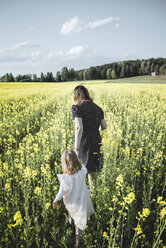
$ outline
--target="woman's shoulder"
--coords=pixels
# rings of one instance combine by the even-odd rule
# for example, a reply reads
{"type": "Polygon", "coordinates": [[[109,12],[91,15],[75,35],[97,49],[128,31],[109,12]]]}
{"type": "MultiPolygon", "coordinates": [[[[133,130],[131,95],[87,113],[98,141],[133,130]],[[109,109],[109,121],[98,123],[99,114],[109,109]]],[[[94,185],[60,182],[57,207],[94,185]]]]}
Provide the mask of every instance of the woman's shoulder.
{"type": "Polygon", "coordinates": [[[80,107],[77,103],[76,105],[72,105],[72,111],[73,119],[76,117],[82,117],[82,115],[80,107]]]}
{"type": "Polygon", "coordinates": [[[97,108],[101,109],[101,107],[97,104],[93,102],[94,106],[97,108]]]}

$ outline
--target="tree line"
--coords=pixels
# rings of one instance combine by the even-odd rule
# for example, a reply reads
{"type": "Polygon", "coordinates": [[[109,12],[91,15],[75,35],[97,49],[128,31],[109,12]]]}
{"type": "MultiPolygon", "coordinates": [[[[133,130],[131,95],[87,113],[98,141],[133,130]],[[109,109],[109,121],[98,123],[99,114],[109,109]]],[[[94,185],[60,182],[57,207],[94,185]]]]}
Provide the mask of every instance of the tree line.
{"type": "Polygon", "coordinates": [[[37,74],[30,74],[22,75],[20,74],[15,77],[13,77],[12,73],[7,73],[3,76],[0,79],[1,82],[54,82],[77,81],[86,80],[109,79],[113,79],[129,77],[137,76],[146,75],[154,71],[158,72],[161,75],[166,74],[166,58],[159,58],[155,59],[150,57],[150,59],[136,60],[132,60],[116,62],[99,66],[91,67],[87,69],[75,70],[73,68],[69,69],[67,67],[63,67],[62,70],[57,72],[55,77],[52,72],[47,72],[45,75],[42,71],[39,77],[37,74]]]}

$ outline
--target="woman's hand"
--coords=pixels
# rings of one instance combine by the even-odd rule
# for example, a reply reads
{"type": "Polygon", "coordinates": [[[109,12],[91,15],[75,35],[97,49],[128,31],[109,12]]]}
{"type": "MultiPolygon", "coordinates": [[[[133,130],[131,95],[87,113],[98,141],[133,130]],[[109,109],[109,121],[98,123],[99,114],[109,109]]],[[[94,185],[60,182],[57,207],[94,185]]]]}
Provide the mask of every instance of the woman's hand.
{"type": "Polygon", "coordinates": [[[75,152],[78,158],[81,162],[82,163],[80,156],[80,150],[78,149],[77,151],[75,148],[75,152]]]}
{"type": "Polygon", "coordinates": [[[107,125],[105,119],[102,119],[101,122],[99,129],[101,131],[105,129],[107,129],[107,125]]]}
{"type": "Polygon", "coordinates": [[[53,202],[53,209],[56,209],[59,205],[57,200],[53,202]]]}
{"type": "Polygon", "coordinates": [[[75,150],[75,152],[78,158],[79,158],[79,150],[75,150]]]}

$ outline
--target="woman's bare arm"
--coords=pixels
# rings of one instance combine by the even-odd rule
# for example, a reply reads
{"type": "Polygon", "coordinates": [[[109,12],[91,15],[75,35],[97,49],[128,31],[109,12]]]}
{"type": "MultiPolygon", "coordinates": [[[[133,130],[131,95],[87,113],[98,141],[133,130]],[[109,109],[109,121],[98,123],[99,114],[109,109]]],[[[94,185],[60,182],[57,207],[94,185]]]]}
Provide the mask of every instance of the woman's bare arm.
{"type": "Polygon", "coordinates": [[[107,129],[107,125],[105,119],[102,119],[101,122],[100,126],[100,130],[102,130],[107,129]]]}
{"type": "Polygon", "coordinates": [[[80,147],[81,137],[82,139],[83,125],[82,118],[76,117],[75,118],[75,151],[78,151],[80,147]]]}

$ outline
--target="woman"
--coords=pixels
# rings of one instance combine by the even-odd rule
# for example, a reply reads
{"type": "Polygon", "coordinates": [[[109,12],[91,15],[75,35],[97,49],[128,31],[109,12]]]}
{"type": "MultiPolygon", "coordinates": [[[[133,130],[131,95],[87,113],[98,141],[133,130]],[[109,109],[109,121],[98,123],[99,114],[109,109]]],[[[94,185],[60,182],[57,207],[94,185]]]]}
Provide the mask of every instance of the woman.
{"type": "Polygon", "coordinates": [[[73,119],[75,119],[75,151],[78,156],[82,161],[82,162],[86,167],[88,171],[88,179],[90,187],[90,191],[94,190],[93,189],[92,179],[95,177],[95,172],[100,170],[102,166],[102,155],[100,151],[101,143],[101,138],[99,129],[102,130],[107,128],[106,122],[104,118],[104,113],[102,109],[97,105],[93,101],[90,97],[88,90],[84,86],[80,85],[74,89],[74,100],[76,103],[76,105],[73,105],[72,108],[73,119]]]}

